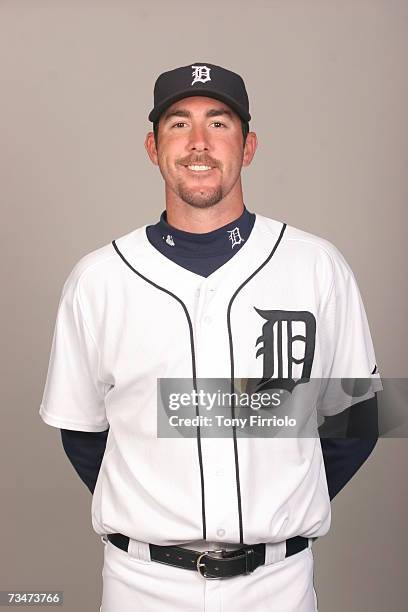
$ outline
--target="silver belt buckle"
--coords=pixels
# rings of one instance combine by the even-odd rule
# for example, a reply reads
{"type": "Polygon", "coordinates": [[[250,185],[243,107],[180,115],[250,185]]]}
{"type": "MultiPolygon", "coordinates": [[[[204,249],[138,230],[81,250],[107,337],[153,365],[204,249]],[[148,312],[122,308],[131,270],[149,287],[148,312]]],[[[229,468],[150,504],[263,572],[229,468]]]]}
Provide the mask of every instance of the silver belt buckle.
{"type": "Polygon", "coordinates": [[[210,576],[206,574],[206,572],[201,570],[202,567],[206,568],[204,563],[200,561],[206,556],[217,559],[218,558],[223,558],[223,553],[226,552],[226,549],[217,549],[215,550],[205,551],[200,554],[197,560],[196,565],[198,573],[202,576],[207,579],[221,579],[223,576],[210,576]]]}

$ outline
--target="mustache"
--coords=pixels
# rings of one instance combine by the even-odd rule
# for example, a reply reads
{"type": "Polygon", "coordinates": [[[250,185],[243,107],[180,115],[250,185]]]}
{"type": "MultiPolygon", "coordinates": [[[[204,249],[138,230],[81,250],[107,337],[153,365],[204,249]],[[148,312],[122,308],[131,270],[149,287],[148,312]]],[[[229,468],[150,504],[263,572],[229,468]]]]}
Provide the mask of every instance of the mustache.
{"type": "Polygon", "coordinates": [[[179,162],[180,164],[185,166],[190,165],[203,165],[207,166],[216,167],[218,166],[218,163],[208,158],[202,158],[198,159],[191,159],[179,162]]]}

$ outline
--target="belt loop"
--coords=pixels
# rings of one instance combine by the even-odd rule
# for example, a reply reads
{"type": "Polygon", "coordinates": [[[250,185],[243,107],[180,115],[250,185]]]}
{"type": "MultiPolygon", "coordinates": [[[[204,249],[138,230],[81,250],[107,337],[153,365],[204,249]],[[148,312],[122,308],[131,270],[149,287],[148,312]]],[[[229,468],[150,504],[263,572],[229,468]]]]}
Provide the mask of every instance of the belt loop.
{"type": "Polygon", "coordinates": [[[100,538],[103,544],[106,545],[108,540],[106,534],[102,534],[104,535],[100,535],[100,538]]]}
{"type": "Polygon", "coordinates": [[[277,543],[265,543],[265,565],[267,565],[281,561],[285,559],[286,553],[286,541],[282,541],[277,543]]]}
{"type": "Polygon", "coordinates": [[[128,554],[132,557],[145,562],[151,562],[150,549],[149,544],[145,542],[129,539],[128,554]]]}
{"type": "Polygon", "coordinates": [[[253,572],[254,570],[254,550],[251,548],[247,549],[245,549],[245,573],[248,574],[253,572]]]}

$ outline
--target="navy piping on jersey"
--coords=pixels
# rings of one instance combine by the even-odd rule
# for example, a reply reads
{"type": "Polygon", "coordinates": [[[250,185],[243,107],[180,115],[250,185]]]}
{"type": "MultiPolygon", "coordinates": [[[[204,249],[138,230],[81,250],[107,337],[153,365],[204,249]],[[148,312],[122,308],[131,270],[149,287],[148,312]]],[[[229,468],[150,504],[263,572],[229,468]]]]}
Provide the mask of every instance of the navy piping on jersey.
{"type": "MultiPolygon", "coordinates": [[[[262,264],[238,287],[232,296],[228,305],[227,312],[227,324],[229,340],[231,371],[231,397],[234,398],[234,378],[235,374],[234,367],[234,361],[233,342],[231,328],[231,310],[232,304],[238,294],[245,285],[268,263],[273,256],[277,248],[281,241],[287,225],[284,222],[279,236],[271,252],[262,264]]],[[[237,443],[236,432],[236,426],[233,425],[234,452],[235,456],[236,480],[238,505],[239,519],[240,544],[244,544],[243,535],[244,537],[242,516],[241,497],[239,473],[239,467],[237,443]]],[[[235,419],[235,404],[233,399],[231,407],[232,418],[235,419]]]]}
{"type": "MultiPolygon", "coordinates": [[[[160,290],[174,298],[182,307],[186,316],[189,328],[194,390],[197,392],[197,380],[195,356],[193,328],[188,310],[182,299],[170,291],[154,282],[136,270],[127,260],[121,252],[118,247],[114,239],[112,243],[115,250],[124,263],[136,274],[145,281],[160,290]]],[[[231,310],[232,304],[238,294],[241,290],[270,260],[273,256],[281,241],[286,228],[286,223],[283,223],[281,231],[272,250],[264,261],[236,290],[233,294],[229,302],[227,310],[227,324],[230,352],[231,374],[231,391],[234,392],[234,351],[231,330],[231,310]]],[[[244,543],[244,533],[242,517],[241,490],[239,474],[239,465],[237,441],[236,426],[232,426],[234,445],[235,471],[237,494],[240,545],[244,543]]],[[[200,468],[201,486],[201,508],[203,531],[203,540],[206,539],[205,496],[203,465],[201,449],[201,439],[200,424],[197,427],[197,445],[200,468]]],[[[232,417],[235,418],[235,405],[232,401],[231,409],[232,417]]],[[[199,416],[198,411],[198,407],[196,405],[196,415],[199,416]]]]}
{"type": "MultiPolygon", "coordinates": [[[[183,301],[180,298],[170,291],[152,281],[136,270],[126,259],[119,249],[114,239],[112,244],[116,252],[127,266],[137,275],[142,279],[156,288],[166,293],[172,297],[181,305],[186,316],[189,328],[191,357],[192,361],[192,371],[194,390],[198,395],[196,375],[196,364],[194,344],[193,330],[190,316],[187,308],[183,301]]],[[[197,444],[200,470],[201,486],[201,508],[202,518],[203,540],[206,540],[206,528],[205,505],[205,492],[201,444],[201,435],[200,428],[198,425],[197,430],[197,444]]],[[[196,404],[196,414],[199,418],[198,406],[196,404]]]]}
{"type": "MultiPolygon", "coordinates": [[[[181,305],[188,321],[190,336],[190,347],[191,351],[193,380],[194,390],[198,393],[197,389],[195,355],[193,330],[190,316],[187,308],[183,301],[178,296],[149,279],[134,268],[126,259],[119,249],[114,239],[112,243],[117,253],[128,267],[141,278],[156,288],[166,293],[178,301],[181,305]]],[[[228,305],[227,312],[227,323],[230,351],[231,375],[231,391],[234,392],[234,358],[230,316],[232,304],[241,289],[270,261],[282,239],[287,224],[283,223],[280,234],[271,252],[261,265],[238,287],[232,296],[228,305]]],[[[240,544],[244,544],[243,537],[243,526],[241,496],[239,472],[239,465],[236,432],[236,425],[232,426],[233,431],[235,466],[238,509],[239,521],[240,544]]],[[[206,539],[205,495],[204,479],[201,446],[201,439],[200,424],[197,427],[197,441],[200,470],[201,483],[202,515],[203,540],[206,539]]],[[[233,419],[235,416],[235,407],[233,400],[231,408],[233,419]]],[[[196,407],[196,415],[199,416],[197,405],[196,407]]]]}

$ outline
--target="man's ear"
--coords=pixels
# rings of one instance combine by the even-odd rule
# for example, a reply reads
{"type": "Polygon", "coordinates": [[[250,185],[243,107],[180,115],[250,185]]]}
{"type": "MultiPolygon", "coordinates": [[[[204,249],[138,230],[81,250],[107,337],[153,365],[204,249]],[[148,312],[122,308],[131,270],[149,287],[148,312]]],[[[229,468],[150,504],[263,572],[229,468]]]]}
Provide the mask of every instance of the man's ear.
{"type": "Polygon", "coordinates": [[[153,132],[148,132],[145,139],[145,148],[148,154],[151,161],[156,165],[158,165],[158,155],[153,132]]]}
{"type": "Polygon", "coordinates": [[[245,166],[249,166],[255,154],[257,147],[258,142],[257,140],[257,136],[255,132],[248,132],[245,143],[243,160],[242,165],[245,166]]]}

